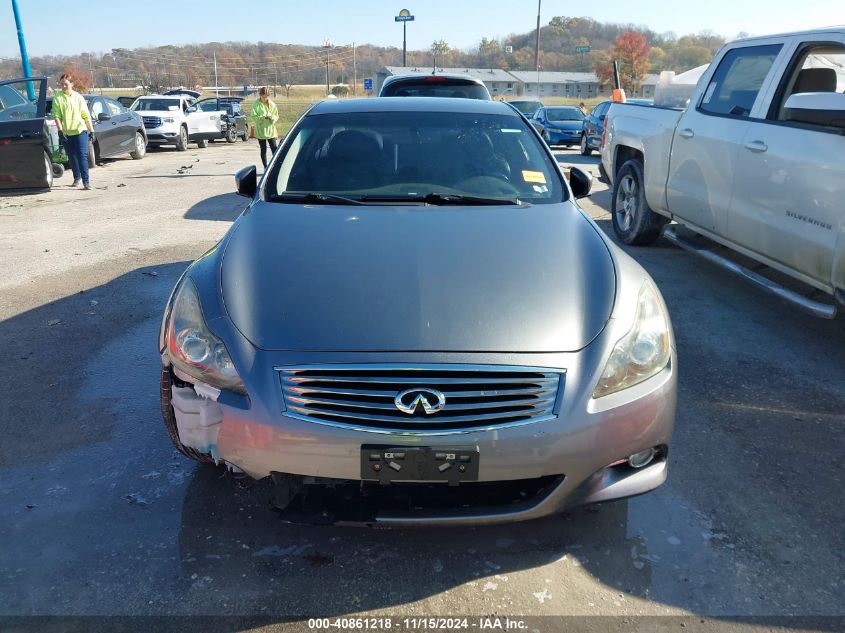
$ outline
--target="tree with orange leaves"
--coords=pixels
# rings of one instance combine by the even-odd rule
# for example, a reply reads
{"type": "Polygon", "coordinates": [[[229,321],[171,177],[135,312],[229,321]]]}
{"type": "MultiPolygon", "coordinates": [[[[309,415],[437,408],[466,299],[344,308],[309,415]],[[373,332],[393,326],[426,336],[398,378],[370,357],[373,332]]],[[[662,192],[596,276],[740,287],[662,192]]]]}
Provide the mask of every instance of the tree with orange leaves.
{"type": "Polygon", "coordinates": [[[594,70],[603,84],[612,83],[613,73],[612,61],[618,62],[621,87],[625,89],[629,94],[634,94],[640,89],[642,82],[650,67],[649,60],[650,47],[642,34],[635,31],[627,31],[618,36],[609,51],[609,60],[600,62],[594,70]]]}

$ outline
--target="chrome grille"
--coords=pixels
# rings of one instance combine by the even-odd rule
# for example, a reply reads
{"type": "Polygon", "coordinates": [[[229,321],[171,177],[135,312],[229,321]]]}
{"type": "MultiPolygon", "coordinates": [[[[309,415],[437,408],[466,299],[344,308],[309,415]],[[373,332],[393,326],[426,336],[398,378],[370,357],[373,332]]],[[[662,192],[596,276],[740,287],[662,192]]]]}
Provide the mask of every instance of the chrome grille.
{"type": "Polygon", "coordinates": [[[418,366],[396,365],[313,365],[296,367],[277,367],[288,415],[300,419],[318,423],[379,432],[460,432],[526,424],[551,418],[562,380],[563,370],[514,366],[482,365],[432,365],[418,366]],[[401,412],[393,402],[398,393],[417,387],[439,390],[446,397],[445,407],[437,413],[426,414],[418,407],[413,415],[401,412]]]}
{"type": "Polygon", "coordinates": [[[162,119],[159,117],[147,116],[142,117],[143,121],[145,127],[150,128],[156,128],[162,126],[162,119]]]}

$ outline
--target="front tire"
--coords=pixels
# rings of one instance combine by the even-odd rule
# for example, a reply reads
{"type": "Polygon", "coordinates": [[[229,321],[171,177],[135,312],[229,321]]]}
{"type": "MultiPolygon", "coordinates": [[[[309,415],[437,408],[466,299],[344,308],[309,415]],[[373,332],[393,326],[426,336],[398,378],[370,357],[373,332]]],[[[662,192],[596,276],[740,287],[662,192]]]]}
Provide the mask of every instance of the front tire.
{"type": "Polygon", "coordinates": [[[248,127],[244,130],[243,134],[242,139],[244,142],[248,142],[249,140],[249,131],[248,127]]]}
{"type": "Polygon", "coordinates": [[[580,149],[581,155],[586,156],[591,155],[593,150],[589,147],[586,134],[582,134],[581,138],[580,149]]]}
{"type": "MultiPolygon", "coordinates": [[[[54,176],[54,167],[51,158],[49,154],[45,152],[44,155],[45,166],[44,171],[44,187],[48,190],[52,188],[54,176]]],[[[60,165],[57,166],[61,167],[60,165]]]]}
{"type": "Polygon", "coordinates": [[[89,139],[88,156],[88,164],[89,170],[94,169],[97,165],[98,159],[97,152],[97,148],[96,144],[89,139]]]}
{"type": "Polygon", "coordinates": [[[130,153],[131,159],[138,160],[143,159],[146,154],[146,140],[141,132],[136,132],[135,137],[135,150],[130,153]]]}
{"type": "Polygon", "coordinates": [[[614,230],[617,236],[623,243],[631,245],[648,245],[655,241],[659,236],[663,227],[668,220],[650,209],[644,193],[644,183],[643,166],[640,160],[632,159],[623,164],[616,176],[613,189],[611,214],[614,230]]]}
{"type": "Polygon", "coordinates": [[[234,126],[230,126],[227,130],[225,140],[229,143],[235,143],[238,138],[237,131],[234,126]]]}
{"type": "Polygon", "coordinates": [[[187,129],[183,125],[180,129],[179,136],[176,142],[176,151],[186,151],[188,143],[188,136],[187,129]]]}

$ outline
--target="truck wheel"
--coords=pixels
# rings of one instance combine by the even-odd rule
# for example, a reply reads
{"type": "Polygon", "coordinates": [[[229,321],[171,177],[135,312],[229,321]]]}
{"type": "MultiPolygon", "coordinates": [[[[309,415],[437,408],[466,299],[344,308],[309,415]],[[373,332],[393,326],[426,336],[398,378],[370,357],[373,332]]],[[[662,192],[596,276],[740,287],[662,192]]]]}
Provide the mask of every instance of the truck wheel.
{"type": "Polygon", "coordinates": [[[161,409],[165,428],[172,443],[182,454],[189,458],[202,463],[213,463],[215,459],[209,454],[205,453],[201,453],[192,448],[182,444],[179,437],[177,423],[171,400],[172,400],[172,383],[169,371],[163,370],[160,385],[160,397],[161,409]]]}
{"type": "Polygon", "coordinates": [[[135,137],[135,150],[130,153],[131,158],[135,160],[143,159],[146,153],[146,140],[141,132],[136,132],[135,137]]]}
{"type": "Polygon", "coordinates": [[[230,126],[227,130],[225,139],[229,143],[235,143],[238,137],[237,132],[234,126],[230,126]]]}
{"type": "Polygon", "coordinates": [[[580,149],[581,155],[586,156],[591,155],[593,150],[589,147],[587,140],[587,135],[582,133],[580,145],[580,149]]]}
{"type": "Polygon", "coordinates": [[[631,245],[647,245],[655,241],[659,236],[662,228],[668,219],[651,210],[646,200],[643,183],[644,179],[642,162],[633,158],[623,164],[616,176],[613,189],[611,214],[614,230],[617,236],[623,243],[631,245]]]}
{"type": "Polygon", "coordinates": [[[44,184],[45,188],[49,190],[52,188],[54,176],[54,166],[49,155],[45,151],[44,156],[45,161],[44,184]]]}
{"type": "Polygon", "coordinates": [[[177,138],[176,145],[176,151],[187,151],[188,139],[187,129],[183,126],[184,127],[180,127],[179,137],[177,138]]]}
{"type": "Polygon", "coordinates": [[[208,140],[206,139],[201,139],[197,140],[197,147],[200,148],[206,148],[208,144],[208,140]]]}
{"type": "Polygon", "coordinates": [[[60,178],[64,173],[65,169],[63,165],[58,163],[52,163],[52,172],[53,178],[60,178]]]}

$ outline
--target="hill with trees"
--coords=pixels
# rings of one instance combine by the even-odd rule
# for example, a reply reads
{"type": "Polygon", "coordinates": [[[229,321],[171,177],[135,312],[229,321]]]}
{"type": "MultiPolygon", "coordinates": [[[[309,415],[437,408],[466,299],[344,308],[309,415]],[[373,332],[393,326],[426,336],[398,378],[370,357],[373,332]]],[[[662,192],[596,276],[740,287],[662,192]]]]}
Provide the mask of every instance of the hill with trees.
{"type": "MultiPolygon", "coordinates": [[[[107,53],[87,52],[32,57],[32,74],[49,76],[53,84],[62,71],[71,71],[80,81],[82,89],[97,87],[143,87],[148,90],[177,85],[191,86],[216,84],[225,86],[260,85],[285,86],[326,83],[327,62],[330,84],[350,84],[354,78],[372,77],[381,67],[401,65],[401,48],[368,45],[312,46],[263,42],[213,42],[204,44],[174,45],[131,49],[117,48],[107,53]]],[[[629,45],[645,51],[645,60],[640,59],[636,72],[684,71],[708,62],[725,39],[710,32],[677,37],[673,32],[658,34],[643,26],[597,22],[591,18],[555,16],[541,30],[540,62],[542,70],[596,72],[603,78],[609,63],[612,49],[618,54],[619,36],[627,36],[629,45]],[[589,52],[579,54],[575,48],[589,46],[589,52]],[[633,42],[629,33],[637,34],[633,42]]],[[[511,70],[533,70],[536,30],[499,39],[482,37],[476,46],[463,50],[453,48],[444,40],[435,41],[427,50],[408,51],[409,66],[431,67],[436,59],[437,66],[496,68],[511,70]]],[[[20,75],[20,59],[0,58],[0,78],[12,78],[20,75]]]]}

